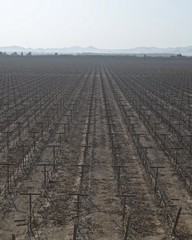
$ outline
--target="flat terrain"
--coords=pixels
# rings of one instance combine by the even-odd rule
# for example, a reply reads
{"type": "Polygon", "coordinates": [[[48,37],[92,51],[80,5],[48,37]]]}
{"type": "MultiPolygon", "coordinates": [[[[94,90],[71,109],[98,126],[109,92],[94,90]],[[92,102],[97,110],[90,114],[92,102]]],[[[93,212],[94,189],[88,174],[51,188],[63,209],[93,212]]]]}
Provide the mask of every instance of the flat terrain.
{"type": "Polygon", "coordinates": [[[0,240],[22,240],[27,239],[50,240],[151,240],[192,240],[192,96],[192,59],[183,57],[163,58],[141,58],[122,56],[40,56],[22,57],[5,56],[0,58],[0,240]]]}

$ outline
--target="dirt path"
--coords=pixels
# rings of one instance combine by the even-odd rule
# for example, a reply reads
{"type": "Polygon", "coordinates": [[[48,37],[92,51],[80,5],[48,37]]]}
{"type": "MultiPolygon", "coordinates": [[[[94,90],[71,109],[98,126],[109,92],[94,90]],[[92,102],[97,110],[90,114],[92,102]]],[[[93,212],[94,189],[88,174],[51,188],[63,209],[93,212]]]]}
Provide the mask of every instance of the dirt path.
{"type": "Polygon", "coordinates": [[[96,132],[94,142],[95,145],[94,150],[94,160],[92,169],[93,173],[92,174],[90,196],[94,205],[95,205],[99,211],[90,215],[92,226],[91,232],[89,234],[91,239],[100,239],[104,240],[110,239],[117,240],[123,238],[122,234],[123,232],[121,220],[121,209],[116,196],[117,192],[117,187],[115,177],[112,166],[112,153],[109,140],[108,132],[107,128],[106,111],[103,100],[101,80],[100,76],[98,74],[97,78],[98,90],[97,94],[96,121],[96,132]]]}

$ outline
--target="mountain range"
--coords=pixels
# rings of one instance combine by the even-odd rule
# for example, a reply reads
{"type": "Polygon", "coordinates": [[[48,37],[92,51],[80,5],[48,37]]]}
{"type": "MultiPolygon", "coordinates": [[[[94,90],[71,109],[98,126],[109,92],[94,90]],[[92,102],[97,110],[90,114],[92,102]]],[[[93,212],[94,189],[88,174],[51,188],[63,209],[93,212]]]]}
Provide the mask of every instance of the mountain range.
{"type": "Polygon", "coordinates": [[[181,54],[184,56],[192,56],[192,46],[185,47],[169,48],[146,47],[141,47],[126,49],[102,49],[96,48],[92,46],[86,47],[75,46],[71,47],[59,48],[26,48],[18,46],[9,46],[5,47],[0,47],[0,52],[6,52],[7,54],[11,54],[16,51],[19,55],[22,51],[26,55],[29,51],[33,54],[53,54],[57,52],[59,54],[124,54],[137,55],[141,54],[156,55],[174,55],[181,54]]]}

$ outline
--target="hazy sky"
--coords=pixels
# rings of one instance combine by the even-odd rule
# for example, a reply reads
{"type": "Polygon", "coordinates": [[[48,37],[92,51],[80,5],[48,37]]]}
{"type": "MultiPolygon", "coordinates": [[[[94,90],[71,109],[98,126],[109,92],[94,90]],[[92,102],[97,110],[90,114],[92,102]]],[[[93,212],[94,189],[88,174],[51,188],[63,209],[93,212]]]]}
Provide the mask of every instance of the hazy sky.
{"type": "Polygon", "coordinates": [[[92,45],[99,48],[128,48],[144,46],[171,47],[192,45],[192,0],[0,0],[0,46],[17,45],[25,47],[67,47],[76,45],[83,46],[87,46],[92,45]]]}

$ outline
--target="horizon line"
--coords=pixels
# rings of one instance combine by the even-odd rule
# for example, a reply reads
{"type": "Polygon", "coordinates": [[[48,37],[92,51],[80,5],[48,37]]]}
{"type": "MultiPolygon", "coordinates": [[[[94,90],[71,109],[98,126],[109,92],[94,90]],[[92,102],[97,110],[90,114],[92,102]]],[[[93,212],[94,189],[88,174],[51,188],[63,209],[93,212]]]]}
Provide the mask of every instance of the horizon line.
{"type": "Polygon", "coordinates": [[[19,47],[17,48],[32,49],[54,49],[71,48],[92,48],[104,50],[124,50],[140,48],[153,48],[162,49],[166,49],[173,48],[171,49],[180,48],[185,48],[192,47],[192,45],[181,46],[171,47],[173,46],[165,47],[149,46],[138,46],[134,47],[120,48],[121,47],[115,48],[104,48],[96,47],[92,45],[87,46],[83,47],[78,45],[74,45],[67,47],[33,47],[27,46],[29,47],[25,47],[18,45],[9,45],[5,46],[1,45],[0,48],[14,48],[15,46],[15,48],[19,47]]]}

